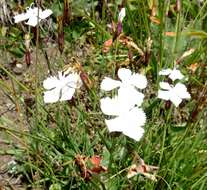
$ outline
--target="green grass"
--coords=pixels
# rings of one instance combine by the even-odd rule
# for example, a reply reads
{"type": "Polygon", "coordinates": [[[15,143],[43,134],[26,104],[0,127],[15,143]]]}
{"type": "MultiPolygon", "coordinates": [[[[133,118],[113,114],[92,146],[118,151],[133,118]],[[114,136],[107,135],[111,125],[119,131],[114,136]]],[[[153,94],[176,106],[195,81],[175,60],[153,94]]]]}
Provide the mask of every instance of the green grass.
{"type": "MultiPolygon", "coordinates": [[[[131,50],[135,58],[126,66],[134,71],[146,74],[148,81],[148,86],[145,92],[146,96],[143,107],[147,114],[147,122],[144,127],[145,133],[141,141],[136,142],[123,135],[108,133],[100,108],[99,101],[102,96],[100,92],[100,82],[104,76],[116,76],[116,71],[127,60],[128,49],[115,40],[115,46],[106,54],[102,53],[103,43],[114,35],[109,32],[106,24],[112,20],[116,21],[118,13],[118,3],[104,5],[101,18],[98,18],[95,8],[96,0],[89,4],[84,1],[71,1],[73,15],[71,24],[65,27],[65,48],[63,54],[59,54],[55,61],[49,57],[52,71],[57,72],[71,56],[75,57],[82,65],[85,72],[89,75],[93,85],[92,89],[82,88],[75,94],[73,101],[67,102],[61,102],[53,104],[44,104],[42,94],[42,82],[47,76],[47,69],[39,70],[37,64],[35,73],[29,73],[31,77],[35,75],[36,82],[30,85],[23,82],[7,68],[8,58],[4,56],[1,62],[0,71],[4,72],[15,85],[13,89],[7,83],[2,80],[0,84],[1,89],[5,91],[20,108],[17,115],[22,116],[18,124],[4,116],[0,116],[0,128],[1,132],[8,134],[18,142],[16,146],[12,144],[8,150],[0,152],[1,155],[14,155],[17,162],[16,175],[23,175],[24,181],[28,187],[38,187],[42,189],[105,189],[109,190],[130,189],[165,189],[172,190],[179,189],[205,190],[207,183],[207,169],[206,165],[207,149],[206,141],[207,137],[207,117],[206,81],[207,77],[206,54],[207,50],[206,41],[207,34],[206,21],[207,1],[200,5],[195,1],[183,0],[179,12],[175,8],[175,1],[157,1],[156,12],[156,18],[160,21],[160,25],[149,20],[150,12],[149,5],[151,1],[131,0],[126,2],[127,16],[123,23],[123,29],[125,34],[133,39],[137,46],[145,52],[149,52],[148,57],[142,58],[138,52],[131,50]],[[173,106],[167,107],[166,103],[157,99],[158,84],[162,79],[157,75],[160,69],[174,66],[183,53],[191,48],[196,49],[191,55],[183,59],[179,64],[181,71],[189,79],[185,82],[192,97],[189,101],[185,101],[177,109],[173,106]],[[102,158],[102,164],[108,168],[107,173],[93,174],[90,180],[85,180],[81,175],[80,169],[75,161],[78,154],[88,157],[99,154],[102,158]],[[137,154],[144,160],[146,164],[159,166],[156,182],[139,175],[127,180],[127,168],[138,161],[137,154]],[[35,105],[29,106],[25,103],[24,97],[25,91],[35,97],[35,105]],[[76,47],[89,49],[85,55],[78,56],[76,47]],[[197,71],[193,72],[189,69],[190,65],[198,63],[197,71]],[[152,41],[152,48],[147,50],[147,40],[149,36],[152,41]],[[164,32],[174,32],[175,36],[166,36],[164,32]],[[112,13],[112,18],[107,15],[106,9],[112,13]],[[26,106],[30,115],[24,111],[26,106]],[[25,132],[25,122],[28,128],[25,132]],[[17,126],[12,128],[8,126],[17,126]]],[[[6,41],[0,48],[1,53],[5,52],[10,56],[22,61],[24,49],[23,30],[16,25],[1,25],[1,31],[5,27],[9,28],[6,35],[0,34],[1,39],[6,41]]],[[[57,36],[57,24],[55,17],[60,14],[64,3],[54,0],[44,6],[54,9],[52,28],[47,34],[48,27],[39,28],[40,35],[43,39],[48,35],[57,36]]],[[[49,48],[38,41],[38,57],[42,52],[42,47],[46,52],[49,48]]],[[[35,52],[35,38],[32,45],[35,52]]]]}

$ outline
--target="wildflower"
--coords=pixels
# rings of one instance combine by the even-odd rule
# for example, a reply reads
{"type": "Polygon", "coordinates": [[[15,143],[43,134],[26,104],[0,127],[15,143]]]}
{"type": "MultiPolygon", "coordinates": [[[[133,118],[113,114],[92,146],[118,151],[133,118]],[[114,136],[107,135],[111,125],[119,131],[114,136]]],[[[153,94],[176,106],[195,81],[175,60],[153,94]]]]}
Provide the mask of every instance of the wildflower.
{"type": "Polygon", "coordinates": [[[15,16],[14,15],[15,23],[23,22],[22,21],[28,20],[25,24],[35,27],[37,25],[38,21],[38,16],[39,18],[39,22],[44,19],[45,19],[51,15],[52,14],[52,10],[48,9],[47,9],[43,11],[42,10],[41,8],[31,6],[33,5],[33,4],[28,8],[27,9],[26,13],[22,13],[15,16]],[[39,13],[38,11],[39,8],[39,13]]]}
{"type": "Polygon", "coordinates": [[[104,78],[101,84],[101,89],[105,91],[110,91],[114,89],[118,88],[118,93],[115,97],[111,98],[107,97],[101,99],[101,109],[103,113],[114,118],[105,120],[106,124],[108,128],[109,132],[115,132],[113,131],[121,132],[127,136],[137,141],[143,136],[144,130],[141,126],[143,126],[146,121],[146,117],[144,112],[140,107],[143,101],[144,95],[137,89],[144,89],[147,84],[147,80],[145,76],[138,74],[133,73],[128,69],[121,68],[118,72],[118,75],[121,81],[112,79],[108,77],[104,78]]]}
{"type": "Polygon", "coordinates": [[[44,102],[47,103],[53,103],[59,101],[61,101],[70,100],[74,94],[76,88],[80,88],[80,87],[82,84],[82,82],[79,75],[76,73],[71,73],[67,75],[63,72],[59,72],[57,77],[52,76],[43,81],[43,84],[44,88],[48,91],[44,92],[44,102]]]}
{"type": "Polygon", "coordinates": [[[125,8],[122,8],[120,12],[119,13],[118,17],[118,21],[122,23],[122,22],[126,15],[126,11],[125,8]]]}
{"type": "Polygon", "coordinates": [[[181,83],[178,83],[174,86],[169,84],[170,83],[165,82],[161,82],[159,83],[161,90],[158,91],[158,98],[165,100],[170,100],[177,108],[182,101],[182,99],[189,99],[191,97],[189,93],[188,94],[187,89],[185,85],[181,83]]]}
{"type": "Polygon", "coordinates": [[[119,13],[118,17],[118,21],[115,35],[116,35],[117,38],[122,32],[123,28],[122,24],[123,20],[126,15],[125,7],[124,9],[123,7],[119,13]]]}
{"type": "Polygon", "coordinates": [[[121,80],[122,81],[112,79],[108,77],[105,77],[102,82],[101,85],[101,89],[105,91],[110,91],[116,88],[127,88],[127,89],[132,91],[136,90],[136,88],[142,89],[146,88],[147,84],[147,80],[145,76],[144,75],[132,73],[129,69],[122,68],[118,70],[118,76],[121,80]]]}
{"type": "Polygon", "coordinates": [[[171,69],[164,69],[159,72],[159,76],[160,75],[170,76],[168,77],[174,81],[178,79],[180,80],[184,78],[184,76],[182,74],[178,69],[174,68],[173,70],[171,69]]]}
{"type": "Polygon", "coordinates": [[[137,141],[143,136],[144,130],[141,126],[145,125],[146,117],[144,111],[136,106],[133,106],[127,103],[126,99],[125,102],[121,101],[120,100],[118,96],[116,96],[116,97],[112,99],[108,97],[104,98],[101,99],[101,109],[104,114],[114,116],[116,117],[111,119],[105,120],[105,121],[108,128],[109,132],[121,132],[127,136],[137,141]],[[131,108],[131,109],[128,108],[132,107],[131,108]]]}
{"type": "Polygon", "coordinates": [[[118,97],[116,94],[116,96],[112,98],[106,97],[101,99],[101,110],[107,115],[123,115],[130,110],[136,106],[138,106],[138,107],[142,104],[144,96],[142,93],[128,94],[125,93],[128,92],[123,89],[121,89],[118,93],[118,97]],[[130,97],[128,100],[127,97],[130,97]],[[129,96],[126,96],[127,95],[129,96]]]}

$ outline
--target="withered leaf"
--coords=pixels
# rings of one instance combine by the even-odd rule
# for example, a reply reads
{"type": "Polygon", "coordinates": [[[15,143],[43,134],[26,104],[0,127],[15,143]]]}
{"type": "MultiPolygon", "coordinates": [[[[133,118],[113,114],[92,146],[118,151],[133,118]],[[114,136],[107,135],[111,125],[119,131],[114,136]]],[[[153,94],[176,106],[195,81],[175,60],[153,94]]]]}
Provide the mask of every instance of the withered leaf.
{"type": "Polygon", "coordinates": [[[144,160],[140,158],[139,164],[135,164],[131,165],[128,171],[127,178],[131,178],[139,174],[141,174],[145,176],[147,178],[153,181],[157,181],[155,174],[157,172],[158,168],[158,167],[145,164],[144,160]]]}

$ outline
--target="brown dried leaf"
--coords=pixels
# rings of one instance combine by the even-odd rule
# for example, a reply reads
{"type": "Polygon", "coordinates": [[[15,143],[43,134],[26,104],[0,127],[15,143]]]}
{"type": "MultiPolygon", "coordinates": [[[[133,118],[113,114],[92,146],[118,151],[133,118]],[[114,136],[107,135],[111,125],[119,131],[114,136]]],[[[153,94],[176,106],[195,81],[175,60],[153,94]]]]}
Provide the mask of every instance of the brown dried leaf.
{"type": "Polygon", "coordinates": [[[195,50],[196,49],[192,48],[188,50],[183,53],[181,57],[177,59],[176,63],[178,64],[186,57],[192,54],[195,50]]]}
{"type": "Polygon", "coordinates": [[[175,37],[176,36],[176,32],[165,32],[165,35],[171,37],[175,37]]]}
{"type": "Polygon", "coordinates": [[[107,168],[103,166],[100,165],[101,163],[102,158],[100,156],[96,155],[92,156],[90,159],[91,164],[92,162],[93,167],[89,169],[92,173],[98,173],[98,174],[102,172],[106,172],[107,170],[107,168]]]}
{"type": "Polygon", "coordinates": [[[149,15],[154,16],[156,16],[158,11],[158,4],[157,0],[148,0],[147,3],[148,1],[148,5],[150,12],[151,10],[151,14],[149,15]]]}
{"type": "Polygon", "coordinates": [[[140,161],[138,165],[134,164],[130,167],[128,171],[127,178],[130,178],[135,176],[136,175],[141,174],[145,176],[147,178],[153,181],[157,181],[156,177],[155,176],[156,171],[157,173],[158,167],[154,166],[148,165],[145,164],[143,159],[140,158],[140,161]]]}
{"type": "Polygon", "coordinates": [[[90,180],[91,179],[91,175],[95,173],[98,174],[100,174],[102,172],[106,172],[107,170],[107,168],[103,166],[101,166],[101,159],[103,158],[99,157],[101,156],[95,155],[90,158],[85,156],[79,155],[78,154],[75,158],[75,162],[79,167],[81,172],[81,176],[86,180],[90,180]],[[89,164],[90,166],[90,167],[88,166],[89,164]]]}
{"type": "Polygon", "coordinates": [[[160,20],[154,16],[151,16],[149,17],[152,22],[158,25],[160,24],[160,20]]]}
{"type": "Polygon", "coordinates": [[[113,43],[113,39],[111,39],[113,38],[109,39],[106,41],[104,43],[102,50],[104,53],[108,53],[113,43]]]}
{"type": "Polygon", "coordinates": [[[87,157],[83,156],[78,154],[79,155],[76,155],[75,159],[75,163],[79,166],[81,173],[81,175],[84,179],[89,177],[87,173],[86,163],[87,157]]]}
{"type": "Polygon", "coordinates": [[[197,69],[199,65],[198,63],[195,63],[191,64],[188,68],[191,72],[192,70],[192,74],[193,72],[194,74],[197,69]]]}
{"type": "Polygon", "coordinates": [[[134,43],[132,39],[133,38],[128,37],[124,35],[121,35],[119,38],[119,42],[123,44],[124,45],[126,45],[129,49],[132,48],[136,50],[141,56],[144,56],[144,51],[143,53],[142,49],[141,49],[137,46],[138,45],[134,43]]]}

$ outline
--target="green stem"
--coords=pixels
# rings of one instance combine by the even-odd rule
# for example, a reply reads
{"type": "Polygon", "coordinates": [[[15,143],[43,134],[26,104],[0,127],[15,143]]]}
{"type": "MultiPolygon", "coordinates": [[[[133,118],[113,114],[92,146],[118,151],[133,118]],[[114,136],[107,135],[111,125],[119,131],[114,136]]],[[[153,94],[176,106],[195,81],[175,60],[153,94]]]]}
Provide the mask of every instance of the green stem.
{"type": "Polygon", "coordinates": [[[166,136],[168,127],[169,125],[168,124],[172,114],[173,107],[171,104],[170,110],[169,108],[166,121],[166,125],[164,125],[164,135],[163,136],[161,149],[159,163],[159,167],[163,158],[164,151],[165,145],[166,136]]]}
{"type": "Polygon", "coordinates": [[[23,89],[28,92],[29,90],[29,89],[16,79],[15,76],[12,75],[8,70],[4,68],[4,66],[0,64],[0,69],[1,69],[14,81],[23,89]]]}

